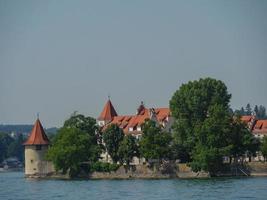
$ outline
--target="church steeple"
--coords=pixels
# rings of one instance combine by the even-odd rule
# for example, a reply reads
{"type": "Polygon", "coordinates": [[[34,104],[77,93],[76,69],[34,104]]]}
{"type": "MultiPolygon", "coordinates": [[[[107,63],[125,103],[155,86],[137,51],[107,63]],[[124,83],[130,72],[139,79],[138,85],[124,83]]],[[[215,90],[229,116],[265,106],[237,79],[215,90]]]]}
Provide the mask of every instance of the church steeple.
{"type": "Polygon", "coordinates": [[[106,121],[104,122],[110,121],[114,118],[113,117],[117,116],[117,113],[112,104],[110,100],[110,97],[105,105],[103,110],[98,118],[99,121],[106,121]]]}

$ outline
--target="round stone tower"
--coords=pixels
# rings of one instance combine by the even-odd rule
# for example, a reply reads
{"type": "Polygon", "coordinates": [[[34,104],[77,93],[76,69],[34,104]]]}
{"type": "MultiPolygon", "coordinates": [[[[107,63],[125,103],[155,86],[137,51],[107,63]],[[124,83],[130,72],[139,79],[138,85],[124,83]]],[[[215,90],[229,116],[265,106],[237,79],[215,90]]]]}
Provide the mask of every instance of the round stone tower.
{"type": "Polygon", "coordinates": [[[51,163],[45,160],[45,155],[48,149],[50,143],[48,138],[45,133],[41,123],[39,119],[37,119],[32,130],[30,135],[26,142],[23,144],[25,147],[25,176],[28,177],[40,176],[44,176],[53,171],[53,168],[51,163]]]}

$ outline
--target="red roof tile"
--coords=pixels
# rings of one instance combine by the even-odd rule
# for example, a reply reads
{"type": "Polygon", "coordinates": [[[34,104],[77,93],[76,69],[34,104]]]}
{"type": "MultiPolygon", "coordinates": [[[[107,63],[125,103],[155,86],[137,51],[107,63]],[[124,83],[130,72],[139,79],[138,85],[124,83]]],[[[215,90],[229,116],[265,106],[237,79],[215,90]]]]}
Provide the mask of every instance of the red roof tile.
{"type": "Polygon", "coordinates": [[[250,115],[246,115],[248,116],[241,116],[241,121],[245,122],[246,123],[250,122],[252,120],[252,116],[250,115]]]}
{"type": "Polygon", "coordinates": [[[49,145],[49,143],[50,143],[48,138],[45,133],[41,123],[39,119],[37,119],[32,130],[30,135],[27,140],[23,145],[49,145]]]}
{"type": "Polygon", "coordinates": [[[117,113],[114,108],[110,100],[109,99],[105,105],[103,110],[98,118],[98,120],[110,121],[111,120],[116,116],[117,116],[117,113]]]}

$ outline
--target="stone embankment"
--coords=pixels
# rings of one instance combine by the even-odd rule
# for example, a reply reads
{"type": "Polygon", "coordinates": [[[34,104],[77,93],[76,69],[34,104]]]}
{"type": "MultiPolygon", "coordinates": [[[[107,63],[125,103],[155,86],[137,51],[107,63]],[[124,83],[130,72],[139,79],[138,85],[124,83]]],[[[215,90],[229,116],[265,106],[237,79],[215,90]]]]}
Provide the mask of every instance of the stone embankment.
{"type": "MultiPolygon", "coordinates": [[[[154,165],[153,167],[145,165],[137,165],[127,168],[124,166],[119,167],[118,170],[110,172],[95,172],[88,174],[83,174],[78,178],[87,179],[159,179],[182,178],[186,179],[191,178],[207,178],[211,177],[209,173],[201,171],[202,172],[193,172],[190,167],[186,164],[181,164],[169,163],[164,166],[158,166],[154,165]]],[[[232,166],[227,170],[223,172],[218,172],[212,176],[221,177],[247,176],[267,176],[267,163],[259,162],[252,162],[242,165],[232,166]]],[[[27,177],[30,178],[45,178],[52,179],[50,178],[57,179],[70,179],[69,175],[63,175],[59,173],[52,173],[47,175],[43,174],[38,174],[27,177]]]]}

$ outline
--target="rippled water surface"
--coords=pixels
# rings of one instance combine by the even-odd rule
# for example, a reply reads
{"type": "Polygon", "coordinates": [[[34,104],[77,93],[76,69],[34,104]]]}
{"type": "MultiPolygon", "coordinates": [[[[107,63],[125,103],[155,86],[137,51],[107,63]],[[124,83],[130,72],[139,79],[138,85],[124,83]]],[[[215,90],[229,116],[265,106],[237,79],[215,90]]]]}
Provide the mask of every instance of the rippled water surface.
{"type": "Polygon", "coordinates": [[[267,200],[267,177],[257,178],[227,178],[196,180],[181,180],[177,179],[165,180],[84,180],[67,181],[61,180],[33,180],[25,179],[23,172],[8,172],[6,173],[0,173],[0,200],[11,200],[20,199],[31,200],[36,199],[40,200],[57,199],[71,200],[90,199],[97,199],[101,200],[106,199],[131,199],[135,200],[140,199],[148,200],[167,199],[250,199],[263,199],[267,200]]]}

